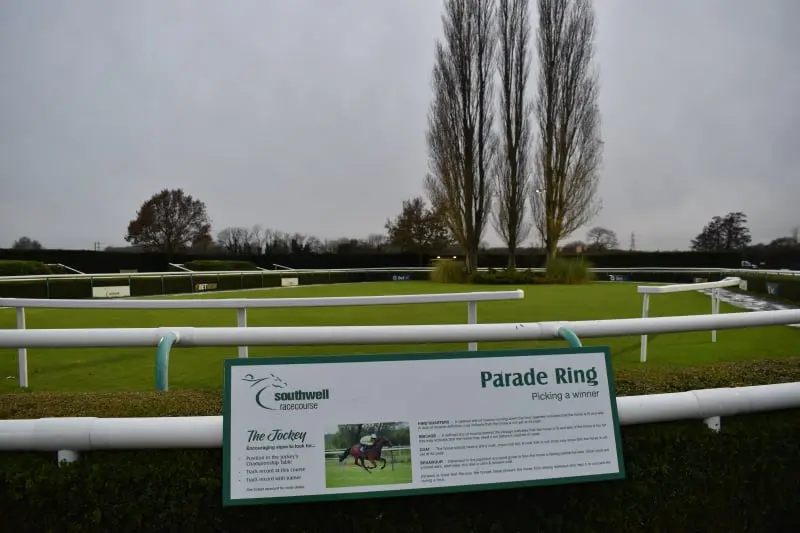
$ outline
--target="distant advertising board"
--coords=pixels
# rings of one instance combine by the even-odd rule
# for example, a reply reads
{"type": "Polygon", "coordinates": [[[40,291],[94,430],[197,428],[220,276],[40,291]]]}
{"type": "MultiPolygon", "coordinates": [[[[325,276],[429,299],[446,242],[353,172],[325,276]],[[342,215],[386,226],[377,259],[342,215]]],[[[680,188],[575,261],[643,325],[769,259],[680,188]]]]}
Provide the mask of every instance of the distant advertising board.
{"type": "Polygon", "coordinates": [[[200,283],[195,285],[195,291],[198,292],[202,292],[216,290],[217,288],[217,283],[200,283]]]}
{"type": "Polygon", "coordinates": [[[774,296],[778,296],[779,294],[779,287],[778,283],[771,282],[767,282],[766,287],[768,295],[774,296]]]}
{"type": "Polygon", "coordinates": [[[282,278],[281,281],[281,286],[284,287],[294,287],[299,285],[299,278],[294,277],[292,278],[282,278]]]}
{"type": "Polygon", "coordinates": [[[124,286],[92,287],[92,294],[93,298],[107,298],[130,297],[130,286],[124,286]]]}
{"type": "Polygon", "coordinates": [[[292,357],[226,360],[223,423],[223,504],[227,506],[353,498],[365,498],[584,482],[625,478],[609,348],[582,348],[323,357],[292,357]],[[362,449],[362,439],[376,438],[362,449]],[[392,468],[385,467],[390,457],[392,468]]]}
{"type": "Polygon", "coordinates": [[[393,274],[392,276],[392,280],[395,281],[410,281],[411,279],[411,274],[393,274]]]}

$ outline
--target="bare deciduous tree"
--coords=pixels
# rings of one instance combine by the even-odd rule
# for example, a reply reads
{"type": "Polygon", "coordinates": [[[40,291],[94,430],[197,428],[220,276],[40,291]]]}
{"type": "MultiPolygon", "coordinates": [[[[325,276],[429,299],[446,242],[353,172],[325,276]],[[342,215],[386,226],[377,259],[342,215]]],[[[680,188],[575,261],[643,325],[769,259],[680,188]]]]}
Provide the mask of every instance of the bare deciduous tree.
{"type": "Polygon", "coordinates": [[[434,94],[429,117],[428,141],[430,174],[424,180],[429,200],[442,214],[451,233],[465,251],[467,270],[473,273],[477,267],[478,250],[491,209],[492,186],[490,176],[497,149],[496,137],[492,131],[493,115],[493,59],[496,37],[493,26],[494,0],[446,0],[443,18],[444,42],[437,42],[432,80],[434,94]]]}
{"type": "Polygon", "coordinates": [[[527,238],[531,227],[525,216],[530,184],[530,126],[531,105],[525,96],[530,69],[529,44],[530,34],[530,17],[528,9],[528,0],[500,0],[496,19],[498,46],[497,64],[500,81],[500,152],[497,158],[495,180],[496,204],[494,212],[494,227],[505,243],[509,251],[508,268],[515,268],[515,254],[519,244],[527,238]]]}
{"type": "Polygon", "coordinates": [[[593,251],[606,251],[618,248],[619,244],[616,233],[612,230],[598,226],[591,229],[587,234],[588,248],[593,251]]]}
{"type": "Polygon", "coordinates": [[[592,65],[595,18],[590,0],[538,0],[539,27],[537,36],[539,71],[535,110],[538,134],[535,156],[533,191],[531,198],[534,223],[546,247],[549,259],[556,257],[559,241],[590,221],[600,211],[601,203],[597,196],[602,147],[600,132],[600,115],[597,101],[599,88],[597,74],[592,65]]]}

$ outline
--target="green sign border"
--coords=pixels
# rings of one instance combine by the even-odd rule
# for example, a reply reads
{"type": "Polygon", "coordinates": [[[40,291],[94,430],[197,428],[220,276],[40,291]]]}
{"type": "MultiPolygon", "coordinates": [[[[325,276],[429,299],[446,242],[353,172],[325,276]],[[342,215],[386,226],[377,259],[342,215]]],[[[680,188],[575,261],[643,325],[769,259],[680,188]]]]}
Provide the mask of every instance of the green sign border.
{"type": "Polygon", "coordinates": [[[521,349],[473,351],[404,353],[351,355],[295,356],[252,358],[236,358],[224,360],[223,441],[223,507],[359,499],[386,498],[403,496],[428,495],[568,484],[624,479],[626,475],[625,468],[610,349],[606,346],[591,347],[536,349],[521,349]],[[237,366],[304,364],[341,364],[366,362],[404,361],[504,357],[570,355],[585,354],[602,353],[605,357],[609,396],[611,400],[612,417],[619,470],[615,473],[539,480],[502,482],[445,487],[419,488],[376,491],[372,493],[344,493],[240,499],[230,499],[230,482],[231,462],[230,458],[231,368],[237,366]]]}

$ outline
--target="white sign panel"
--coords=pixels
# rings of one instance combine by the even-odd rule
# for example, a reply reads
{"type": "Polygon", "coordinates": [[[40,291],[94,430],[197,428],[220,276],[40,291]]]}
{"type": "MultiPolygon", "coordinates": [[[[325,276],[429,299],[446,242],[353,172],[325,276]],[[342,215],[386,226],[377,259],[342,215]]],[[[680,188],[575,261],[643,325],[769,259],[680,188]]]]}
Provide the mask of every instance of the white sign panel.
{"type": "Polygon", "coordinates": [[[299,279],[295,277],[293,278],[281,278],[281,286],[284,287],[294,287],[299,285],[299,279]]]}
{"type": "Polygon", "coordinates": [[[130,297],[130,286],[107,286],[105,287],[92,287],[93,298],[107,298],[130,297]]]}
{"type": "Polygon", "coordinates": [[[356,497],[373,497],[448,491],[476,490],[625,478],[609,351],[605,348],[586,348],[381,355],[237,359],[225,360],[224,453],[223,504],[236,505],[356,497]]]}

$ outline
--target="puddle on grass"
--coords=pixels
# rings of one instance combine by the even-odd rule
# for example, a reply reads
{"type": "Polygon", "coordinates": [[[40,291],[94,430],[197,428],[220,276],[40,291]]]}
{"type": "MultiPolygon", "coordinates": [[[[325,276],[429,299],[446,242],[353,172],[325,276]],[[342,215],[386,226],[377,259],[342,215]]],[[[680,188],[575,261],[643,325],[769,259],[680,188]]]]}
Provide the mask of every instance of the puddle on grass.
{"type": "MultiPolygon", "coordinates": [[[[781,310],[796,309],[799,307],[794,305],[774,302],[755,296],[748,294],[731,291],[722,287],[719,291],[720,300],[741,309],[752,311],[762,311],[781,310]]],[[[697,291],[710,297],[713,289],[703,289],[697,291]]],[[[788,324],[789,327],[800,328],[800,324],[788,324]]]]}

